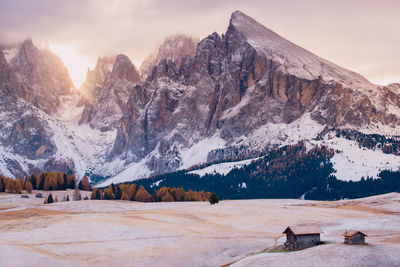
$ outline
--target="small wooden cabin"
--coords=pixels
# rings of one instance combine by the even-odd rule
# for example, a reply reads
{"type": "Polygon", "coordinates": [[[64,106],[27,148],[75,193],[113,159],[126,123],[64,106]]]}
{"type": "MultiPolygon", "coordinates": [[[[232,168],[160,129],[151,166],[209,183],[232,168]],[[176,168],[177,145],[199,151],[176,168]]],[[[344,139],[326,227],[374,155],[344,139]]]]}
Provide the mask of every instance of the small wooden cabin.
{"type": "Polygon", "coordinates": [[[365,237],[368,236],[360,231],[355,231],[353,230],[349,231],[345,230],[347,231],[343,234],[344,238],[344,243],[347,244],[351,245],[354,244],[365,244],[365,237]]]}
{"type": "Polygon", "coordinates": [[[288,226],[282,234],[286,234],[287,239],[284,245],[286,250],[292,250],[301,249],[314,246],[321,244],[320,235],[323,231],[316,225],[307,225],[303,226],[288,226]]]}

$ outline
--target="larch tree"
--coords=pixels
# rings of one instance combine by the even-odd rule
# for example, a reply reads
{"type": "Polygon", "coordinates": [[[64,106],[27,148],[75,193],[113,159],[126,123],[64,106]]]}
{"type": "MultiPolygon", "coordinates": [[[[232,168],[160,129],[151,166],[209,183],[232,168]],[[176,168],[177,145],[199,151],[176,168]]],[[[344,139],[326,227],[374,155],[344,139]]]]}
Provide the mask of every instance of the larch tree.
{"type": "Polygon", "coordinates": [[[22,181],[20,180],[16,180],[15,183],[15,193],[20,194],[22,193],[22,181]]]}
{"type": "Polygon", "coordinates": [[[27,182],[25,185],[25,188],[26,192],[31,193],[32,193],[33,187],[31,182],[27,182]]]}
{"type": "Polygon", "coordinates": [[[100,195],[100,191],[96,188],[94,188],[91,194],[91,195],[90,199],[93,200],[99,200],[101,199],[100,195]]]}
{"type": "Polygon", "coordinates": [[[150,202],[152,201],[152,197],[146,190],[143,186],[140,186],[140,187],[135,196],[135,201],[146,202],[150,202]]]}
{"type": "Polygon", "coordinates": [[[87,176],[85,174],[84,177],[79,181],[79,185],[78,185],[80,190],[86,191],[90,191],[91,189],[90,181],[89,180],[87,176]]]}
{"type": "Polygon", "coordinates": [[[6,192],[10,193],[14,193],[15,191],[15,180],[11,178],[9,178],[7,179],[6,188],[6,192]]]}
{"type": "Polygon", "coordinates": [[[128,190],[129,199],[130,201],[134,201],[136,192],[136,186],[137,185],[134,184],[130,185],[130,186],[128,190]]]}

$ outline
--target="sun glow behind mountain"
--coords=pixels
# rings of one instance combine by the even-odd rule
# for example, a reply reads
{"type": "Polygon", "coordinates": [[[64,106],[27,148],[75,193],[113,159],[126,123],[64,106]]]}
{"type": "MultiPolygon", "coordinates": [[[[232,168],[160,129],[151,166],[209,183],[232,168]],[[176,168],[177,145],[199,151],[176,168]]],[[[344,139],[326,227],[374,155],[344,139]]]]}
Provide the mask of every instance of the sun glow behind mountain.
{"type": "Polygon", "coordinates": [[[68,70],[70,76],[75,87],[78,88],[82,85],[85,80],[86,75],[88,67],[92,68],[94,64],[91,62],[90,58],[77,52],[72,45],[67,44],[65,45],[60,45],[50,44],[49,49],[59,56],[62,60],[65,66],[68,70]]]}

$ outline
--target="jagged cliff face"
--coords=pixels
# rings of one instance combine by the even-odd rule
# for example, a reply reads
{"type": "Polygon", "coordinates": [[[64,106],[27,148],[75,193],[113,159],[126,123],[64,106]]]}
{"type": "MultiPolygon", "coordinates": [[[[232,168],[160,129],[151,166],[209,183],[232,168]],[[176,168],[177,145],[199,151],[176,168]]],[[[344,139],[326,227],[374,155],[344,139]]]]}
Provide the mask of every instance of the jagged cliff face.
{"type": "Polygon", "coordinates": [[[0,52],[0,117],[6,123],[0,124],[0,168],[7,166],[19,175],[30,172],[35,166],[48,170],[53,169],[75,171],[82,175],[87,169],[97,174],[114,176],[125,179],[133,179],[170,171],[213,160],[228,160],[241,153],[255,156],[268,147],[316,138],[325,129],[332,127],[344,127],[381,133],[380,126],[398,131],[400,115],[400,85],[394,84],[383,87],[374,85],[361,76],[318,57],[288,41],[261,25],[241,12],[233,12],[226,34],[221,36],[214,32],[194,46],[193,40],[181,37],[167,40],[160,49],[158,55],[143,67],[141,77],[131,61],[124,55],[107,58],[99,58],[94,70],[88,71],[86,82],[81,89],[84,99],[70,91],[71,83],[57,57],[34,47],[31,42],[25,42],[14,57],[0,52]],[[180,46],[182,38],[188,41],[188,45],[180,46]],[[84,107],[78,105],[84,102],[84,107]]]}
{"type": "Polygon", "coordinates": [[[52,171],[83,172],[90,161],[84,150],[91,150],[85,146],[85,141],[72,130],[74,126],[63,121],[60,117],[60,113],[65,117],[67,113],[75,113],[82,109],[78,106],[81,96],[73,90],[71,81],[67,72],[60,59],[49,50],[36,48],[31,41],[27,40],[19,47],[6,50],[6,58],[0,50],[0,122],[0,170],[2,174],[15,177],[21,177],[41,170],[52,171]]]}
{"type": "Polygon", "coordinates": [[[8,96],[15,95],[19,95],[23,93],[23,89],[21,85],[19,84],[14,72],[7,63],[6,59],[3,53],[3,51],[0,51],[0,96],[2,100],[8,96]]]}
{"type": "Polygon", "coordinates": [[[183,57],[187,55],[192,57],[195,54],[197,45],[199,40],[195,38],[180,34],[176,34],[178,35],[173,35],[166,38],[159,48],[157,52],[147,58],[141,65],[139,70],[143,80],[150,76],[153,70],[162,60],[171,61],[175,63],[179,67],[181,64],[183,57]]]}
{"type": "Polygon", "coordinates": [[[39,49],[35,47],[30,39],[24,41],[15,57],[10,60],[10,66],[13,70],[19,83],[23,86],[24,90],[20,96],[42,110],[49,114],[53,114],[56,113],[61,104],[60,99],[63,96],[71,94],[72,92],[73,85],[67,71],[60,58],[55,55],[46,49],[39,49]]]}
{"type": "Polygon", "coordinates": [[[20,165],[20,161],[14,157],[6,157],[7,153],[11,153],[16,156],[25,160],[38,159],[42,159],[52,155],[55,151],[55,147],[48,132],[48,125],[34,114],[31,104],[24,99],[29,93],[29,87],[22,83],[17,79],[17,74],[9,65],[6,60],[2,51],[0,51],[0,119],[2,123],[0,125],[0,165],[8,166],[11,171],[11,175],[15,177],[21,177],[27,174],[27,168],[33,169],[35,165],[31,165],[25,169],[20,165]]]}
{"type": "Polygon", "coordinates": [[[88,102],[94,102],[95,100],[96,94],[102,87],[106,77],[112,70],[116,57],[98,57],[95,67],[93,70],[88,69],[85,81],[79,90],[85,97],[88,102]]]}
{"type": "MultiPolygon", "coordinates": [[[[80,124],[89,123],[92,128],[100,129],[102,131],[108,131],[114,129],[118,126],[119,119],[122,117],[124,105],[129,97],[130,89],[140,80],[138,72],[127,56],[123,55],[118,55],[116,58],[111,71],[106,74],[103,84],[97,82],[92,96],[87,104],[86,104],[80,120],[80,124]]],[[[99,82],[106,71],[108,64],[100,64],[103,66],[95,69],[96,77],[99,82]]]]}
{"type": "Polygon", "coordinates": [[[323,126],[339,127],[346,125],[357,127],[377,123],[388,125],[398,125],[400,116],[387,111],[399,107],[398,94],[393,86],[384,88],[371,84],[363,77],[320,58],[280,37],[241,12],[234,12],[226,34],[222,36],[214,33],[200,42],[193,57],[183,56],[180,66],[169,60],[162,60],[143,84],[134,88],[128,102],[124,116],[121,121],[110,159],[120,157],[132,162],[148,157],[150,168],[157,172],[171,171],[182,165],[182,156],[180,152],[203,139],[216,135],[224,140],[227,145],[238,145],[245,139],[247,145],[260,142],[260,136],[253,134],[261,129],[265,129],[272,124],[291,124],[306,114],[317,123],[323,126]]]}

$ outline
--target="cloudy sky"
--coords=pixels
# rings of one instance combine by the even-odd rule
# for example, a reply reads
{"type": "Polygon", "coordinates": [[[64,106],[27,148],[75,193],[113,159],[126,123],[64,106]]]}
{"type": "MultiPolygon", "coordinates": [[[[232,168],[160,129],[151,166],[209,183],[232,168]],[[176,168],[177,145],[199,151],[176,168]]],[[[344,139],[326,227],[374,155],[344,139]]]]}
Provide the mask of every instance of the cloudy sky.
{"type": "Polygon", "coordinates": [[[238,9],[257,20],[280,35],[322,57],[362,74],[375,83],[382,84],[393,82],[400,82],[400,0],[337,0],[333,1],[307,0],[197,0],[69,0],[0,0],[0,43],[18,42],[30,36],[36,44],[73,48],[80,55],[86,58],[89,65],[93,65],[98,55],[125,53],[138,65],[170,34],[181,33],[202,38],[215,31],[221,34],[225,32],[232,12],[238,9]]]}

